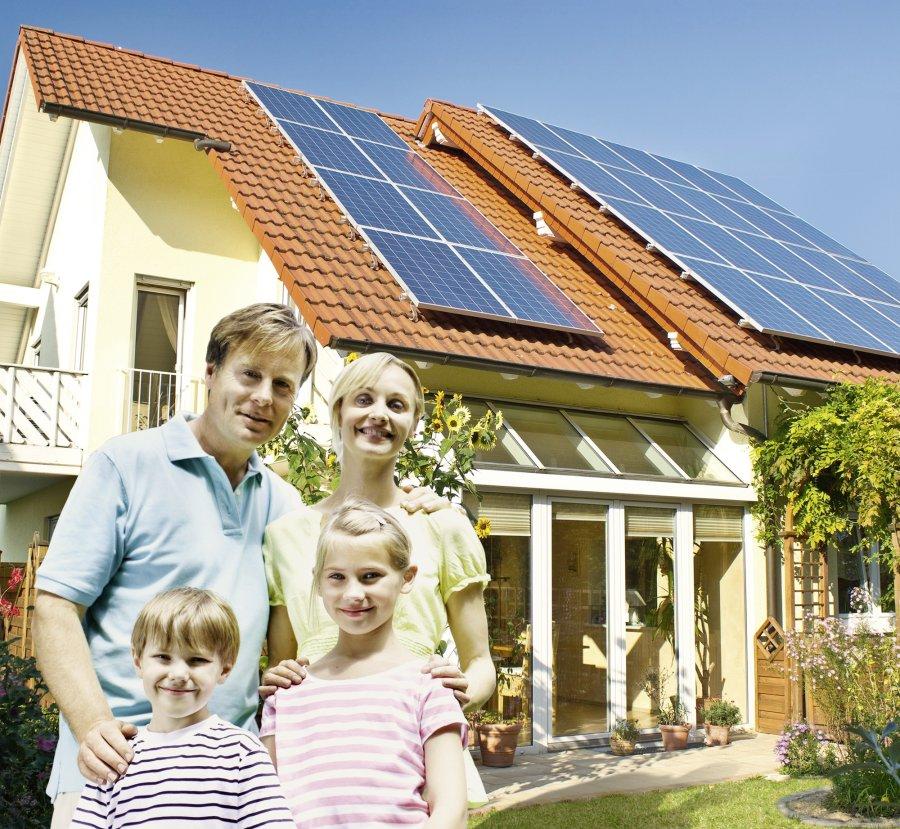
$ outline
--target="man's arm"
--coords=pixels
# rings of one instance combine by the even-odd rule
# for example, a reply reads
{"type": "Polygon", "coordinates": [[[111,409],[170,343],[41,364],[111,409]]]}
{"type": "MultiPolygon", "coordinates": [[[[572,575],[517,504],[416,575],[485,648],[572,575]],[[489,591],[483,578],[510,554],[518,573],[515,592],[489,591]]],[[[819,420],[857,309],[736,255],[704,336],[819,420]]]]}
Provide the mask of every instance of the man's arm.
{"type": "Polygon", "coordinates": [[[103,694],[92,665],[90,653],[81,623],[85,611],[84,607],[49,592],[39,591],[35,602],[33,635],[38,666],[50,691],[79,743],[78,768],[86,778],[99,782],[113,781],[125,770],[133,755],[127,740],[138,732],[134,725],[115,719],[103,694]]]}

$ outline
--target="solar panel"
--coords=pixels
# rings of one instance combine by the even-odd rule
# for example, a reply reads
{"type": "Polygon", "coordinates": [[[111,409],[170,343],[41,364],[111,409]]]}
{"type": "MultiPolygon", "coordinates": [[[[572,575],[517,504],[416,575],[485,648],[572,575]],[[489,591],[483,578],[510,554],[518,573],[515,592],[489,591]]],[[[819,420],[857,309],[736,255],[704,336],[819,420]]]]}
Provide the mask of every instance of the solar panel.
{"type": "Polygon", "coordinates": [[[696,279],[739,315],[743,322],[765,332],[878,353],[900,355],[900,283],[740,179],[495,108],[479,106],[480,110],[601,204],[696,279]]]}
{"type": "Polygon", "coordinates": [[[417,306],[599,336],[603,332],[470,203],[391,129],[376,113],[309,96],[247,82],[248,89],[403,288],[408,299],[417,306]]]}

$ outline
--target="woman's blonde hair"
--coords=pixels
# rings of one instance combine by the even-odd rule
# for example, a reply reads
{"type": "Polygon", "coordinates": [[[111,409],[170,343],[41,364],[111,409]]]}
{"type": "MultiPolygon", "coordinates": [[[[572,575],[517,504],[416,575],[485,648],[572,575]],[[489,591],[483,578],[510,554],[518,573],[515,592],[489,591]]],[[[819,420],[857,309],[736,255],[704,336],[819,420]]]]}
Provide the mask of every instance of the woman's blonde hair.
{"type": "Polygon", "coordinates": [[[231,606],[212,591],[189,587],[181,587],[158,594],[145,605],[139,614],[132,632],[131,643],[135,656],[140,657],[149,642],[165,649],[175,647],[183,651],[208,651],[216,654],[225,666],[232,667],[236,660],[240,644],[240,632],[238,622],[231,606]]]}
{"type": "Polygon", "coordinates": [[[345,366],[333,383],[329,402],[332,437],[332,448],[340,461],[342,454],[342,448],[340,418],[340,409],[344,399],[349,395],[361,389],[371,387],[388,367],[395,366],[404,371],[412,381],[414,389],[414,415],[416,425],[424,412],[424,397],[420,380],[414,369],[394,355],[384,352],[374,352],[362,356],[345,366]]]}
{"type": "Polygon", "coordinates": [[[319,536],[313,573],[313,598],[316,594],[327,556],[341,536],[352,538],[375,536],[382,542],[392,568],[403,573],[409,568],[411,561],[411,542],[406,532],[394,516],[371,502],[361,498],[354,497],[348,499],[329,516],[319,536]]]}

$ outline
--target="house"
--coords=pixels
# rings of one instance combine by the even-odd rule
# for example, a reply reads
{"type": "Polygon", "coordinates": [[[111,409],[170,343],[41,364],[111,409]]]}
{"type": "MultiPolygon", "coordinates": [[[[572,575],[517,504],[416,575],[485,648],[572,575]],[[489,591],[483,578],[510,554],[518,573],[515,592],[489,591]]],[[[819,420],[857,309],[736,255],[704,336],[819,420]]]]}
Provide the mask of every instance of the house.
{"type": "MultiPolygon", "coordinates": [[[[829,382],[879,376],[900,380],[900,358],[763,333],[745,326],[728,306],[582,191],[484,112],[440,101],[427,101],[417,121],[380,113],[419,170],[434,170],[603,331],[597,336],[412,305],[398,281],[240,77],[25,26],[21,31],[5,104],[0,149],[0,540],[4,561],[21,559],[35,529],[47,537],[85,456],[111,435],[160,423],[178,409],[201,409],[204,342],[213,321],[232,309],[257,300],[291,300],[320,343],[320,365],[300,396],[326,420],[328,388],[348,351],[389,350],[412,362],[427,387],[461,392],[476,416],[487,407],[502,409],[506,424],[495,450],[480,454],[476,478],[494,531],[485,544],[492,581],[486,594],[495,655],[504,680],[494,706],[525,700],[524,750],[542,751],[601,740],[617,717],[631,716],[651,728],[659,702],[677,694],[691,713],[701,698],[726,696],[738,703],[749,725],[771,726],[758,716],[754,670],[755,632],[766,619],[783,615],[780,552],[758,548],[748,507],[753,501],[748,435],[770,430],[781,400],[814,401],[829,382]]],[[[854,569],[835,548],[827,603],[841,610],[854,569]]]]}

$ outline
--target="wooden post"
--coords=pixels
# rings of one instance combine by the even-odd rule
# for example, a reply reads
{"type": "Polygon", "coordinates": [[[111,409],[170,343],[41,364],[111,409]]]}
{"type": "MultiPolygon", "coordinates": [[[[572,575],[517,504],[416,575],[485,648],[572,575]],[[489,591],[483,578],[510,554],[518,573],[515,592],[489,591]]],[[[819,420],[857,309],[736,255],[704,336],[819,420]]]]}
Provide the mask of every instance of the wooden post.
{"type": "MultiPolygon", "coordinates": [[[[784,620],[784,631],[797,633],[796,615],[795,570],[794,572],[796,538],[793,525],[793,506],[788,502],[785,512],[784,530],[782,534],[784,541],[784,593],[785,597],[784,620]]],[[[791,722],[801,716],[803,711],[803,679],[801,675],[796,682],[790,678],[795,668],[793,661],[785,654],[784,668],[788,676],[789,685],[787,721],[791,722]]]]}

